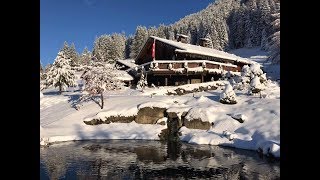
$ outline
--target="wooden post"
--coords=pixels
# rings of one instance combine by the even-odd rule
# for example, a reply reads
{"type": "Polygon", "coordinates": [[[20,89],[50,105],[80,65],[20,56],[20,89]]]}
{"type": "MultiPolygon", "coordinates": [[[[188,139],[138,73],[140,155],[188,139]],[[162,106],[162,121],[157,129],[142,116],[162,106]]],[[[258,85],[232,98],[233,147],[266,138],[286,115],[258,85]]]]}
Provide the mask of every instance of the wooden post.
{"type": "Polygon", "coordinates": [[[167,86],[168,82],[168,78],[166,76],[165,78],[165,86],[167,86]]]}
{"type": "Polygon", "coordinates": [[[202,73],[201,75],[201,83],[205,82],[204,81],[204,77],[202,73]]]}

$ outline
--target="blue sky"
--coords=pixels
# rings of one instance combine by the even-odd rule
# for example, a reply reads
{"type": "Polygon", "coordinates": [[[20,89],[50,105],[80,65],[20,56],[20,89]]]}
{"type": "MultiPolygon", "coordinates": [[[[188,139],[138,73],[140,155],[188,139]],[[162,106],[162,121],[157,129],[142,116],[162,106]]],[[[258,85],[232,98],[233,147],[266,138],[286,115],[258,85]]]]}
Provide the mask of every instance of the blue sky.
{"type": "Polygon", "coordinates": [[[70,45],[73,41],[79,54],[86,45],[91,52],[95,38],[103,34],[111,34],[115,32],[123,32],[127,35],[134,34],[135,30],[138,25],[143,25],[147,27],[152,26],[157,26],[161,23],[167,25],[173,23],[181,18],[185,16],[203,9],[209,5],[214,0],[40,0],[40,59],[43,65],[53,62],[58,52],[66,40],[70,45]]]}

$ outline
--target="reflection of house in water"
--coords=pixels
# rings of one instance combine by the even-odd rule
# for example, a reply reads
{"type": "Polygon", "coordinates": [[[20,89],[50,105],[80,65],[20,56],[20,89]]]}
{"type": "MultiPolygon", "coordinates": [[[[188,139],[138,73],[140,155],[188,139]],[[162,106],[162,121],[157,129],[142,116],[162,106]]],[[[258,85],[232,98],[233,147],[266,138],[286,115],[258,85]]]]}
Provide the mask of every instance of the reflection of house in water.
{"type": "MultiPolygon", "coordinates": [[[[176,145],[154,141],[114,141],[99,142],[94,144],[94,141],[73,142],[63,146],[52,145],[52,147],[41,149],[40,153],[41,161],[50,179],[114,179],[161,179],[192,178],[199,179],[214,178],[218,175],[223,175],[223,177],[239,177],[239,170],[247,173],[247,179],[253,179],[251,175],[258,172],[261,174],[265,173],[269,179],[277,179],[273,177],[279,176],[279,165],[265,164],[260,160],[254,151],[236,150],[221,148],[217,146],[210,146],[192,145],[183,143],[176,145]],[[251,168],[243,169],[238,163],[243,162],[251,168]],[[255,171],[250,172],[253,166],[255,166],[255,171]],[[249,153],[243,155],[241,152],[249,153]],[[233,157],[230,158],[231,153],[233,157]]],[[[227,180],[232,178],[223,178],[227,180]]]]}
{"type": "MultiPolygon", "coordinates": [[[[149,86],[152,83],[156,85],[176,85],[198,83],[210,81],[213,79],[218,79],[223,74],[230,72],[231,75],[237,74],[239,75],[243,66],[252,64],[252,61],[238,56],[214,49],[208,48],[209,44],[209,39],[204,38],[200,39],[200,45],[187,44],[187,36],[178,34],[177,41],[165,39],[154,36],[150,36],[141,50],[135,59],[136,66],[126,66],[129,73],[135,77],[136,83],[142,73],[145,73],[149,86]]],[[[124,62],[118,61],[119,64],[127,64],[122,60],[124,62]]]]}

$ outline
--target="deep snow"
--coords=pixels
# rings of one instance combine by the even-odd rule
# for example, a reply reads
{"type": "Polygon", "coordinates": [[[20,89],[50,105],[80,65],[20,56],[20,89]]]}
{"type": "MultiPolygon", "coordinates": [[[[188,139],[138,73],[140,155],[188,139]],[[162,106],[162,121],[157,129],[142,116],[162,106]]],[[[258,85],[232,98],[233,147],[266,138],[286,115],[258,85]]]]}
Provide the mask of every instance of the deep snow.
{"type": "Polygon", "coordinates": [[[176,112],[181,115],[185,111],[189,111],[187,119],[201,118],[204,121],[214,122],[213,126],[209,131],[188,129],[183,126],[180,130],[182,134],[181,140],[191,143],[200,144],[223,145],[246,149],[256,150],[261,149],[265,154],[270,153],[277,157],[280,157],[280,85],[273,80],[264,91],[265,95],[263,99],[256,95],[247,95],[247,92],[235,90],[237,97],[237,104],[232,105],[222,104],[219,101],[220,95],[224,88],[225,81],[217,81],[208,83],[185,85],[181,88],[192,90],[193,88],[210,84],[219,86],[217,90],[202,92],[180,96],[169,96],[164,94],[178,87],[164,87],[146,88],[142,93],[140,90],[126,89],[115,92],[106,92],[104,109],[101,110],[99,105],[92,101],[84,103],[80,110],[76,110],[72,106],[81,93],[77,88],[58,96],[55,89],[44,90],[40,102],[40,144],[44,145],[51,142],[90,139],[150,139],[159,140],[158,135],[167,125],[152,124],[122,123],[103,124],[95,126],[86,125],[82,121],[94,118],[101,118],[118,115],[125,116],[129,116],[136,115],[139,109],[143,107],[163,107],[167,108],[169,112],[176,112]],[[231,118],[236,115],[245,117],[245,120],[242,124],[233,118],[231,118]]]}

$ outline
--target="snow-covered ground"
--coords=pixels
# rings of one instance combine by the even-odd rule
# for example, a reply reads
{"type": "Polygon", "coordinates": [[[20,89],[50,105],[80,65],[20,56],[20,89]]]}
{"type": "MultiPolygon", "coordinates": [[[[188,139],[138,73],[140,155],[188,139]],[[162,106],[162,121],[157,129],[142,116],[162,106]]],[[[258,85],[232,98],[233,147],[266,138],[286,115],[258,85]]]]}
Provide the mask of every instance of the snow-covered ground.
{"type": "MultiPolygon", "coordinates": [[[[77,88],[59,95],[52,89],[45,90],[40,100],[40,144],[46,144],[52,142],[76,140],[89,139],[149,139],[158,140],[161,130],[166,128],[166,125],[153,124],[121,123],[102,124],[94,126],[87,125],[82,121],[96,118],[102,118],[110,116],[132,116],[137,114],[139,109],[145,107],[164,107],[168,109],[167,111],[176,112],[181,115],[182,112],[188,111],[190,118],[200,118],[204,121],[214,122],[214,125],[208,130],[200,130],[188,129],[184,127],[181,128],[181,140],[191,143],[200,144],[223,145],[246,149],[256,150],[260,149],[266,154],[268,152],[278,157],[280,156],[280,85],[273,80],[264,91],[265,95],[262,99],[257,95],[247,95],[247,92],[235,90],[237,97],[237,104],[232,105],[222,104],[219,102],[220,94],[224,87],[225,81],[208,82],[206,85],[219,83],[218,89],[205,92],[199,92],[192,94],[188,94],[181,96],[165,95],[177,87],[173,87],[147,88],[142,92],[138,90],[126,89],[116,92],[107,92],[105,98],[105,104],[104,109],[100,109],[99,105],[92,101],[84,103],[80,110],[76,110],[72,107],[72,103],[79,97],[80,93],[77,88]],[[233,118],[242,117],[245,122],[241,123],[233,118]]],[[[192,90],[194,87],[204,86],[205,83],[200,84],[184,85],[183,88],[192,90]]],[[[262,56],[261,53],[254,57],[262,56]]]]}

